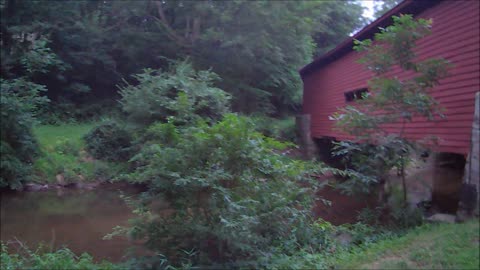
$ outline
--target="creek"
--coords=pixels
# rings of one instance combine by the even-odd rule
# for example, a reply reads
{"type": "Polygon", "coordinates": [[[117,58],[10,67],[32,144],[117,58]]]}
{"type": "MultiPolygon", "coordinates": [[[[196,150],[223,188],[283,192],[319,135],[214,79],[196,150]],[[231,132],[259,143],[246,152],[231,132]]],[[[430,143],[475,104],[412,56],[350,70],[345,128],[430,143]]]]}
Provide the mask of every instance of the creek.
{"type": "Polygon", "coordinates": [[[104,236],[110,233],[115,226],[127,225],[129,218],[133,217],[131,211],[120,196],[121,192],[127,196],[140,193],[140,189],[130,186],[122,186],[111,184],[104,184],[93,190],[63,189],[57,189],[35,192],[1,192],[1,198],[0,237],[3,242],[20,241],[31,249],[37,248],[40,243],[53,250],[65,246],[72,250],[78,255],[84,252],[91,254],[97,260],[105,259],[110,261],[117,262],[125,259],[124,255],[129,247],[136,246],[140,247],[140,244],[130,241],[125,237],[116,236],[109,240],[103,240],[104,236]]]}
{"type": "MultiPolygon", "coordinates": [[[[125,226],[133,215],[119,194],[134,196],[142,191],[140,188],[129,185],[111,184],[103,184],[92,190],[73,189],[65,188],[33,192],[18,192],[4,191],[0,193],[0,238],[3,242],[20,241],[33,250],[41,243],[54,250],[66,246],[78,255],[85,251],[94,257],[96,261],[104,259],[114,262],[118,262],[127,259],[126,252],[130,247],[137,247],[137,254],[144,254],[148,253],[139,242],[130,241],[125,237],[117,236],[109,240],[103,240],[104,236],[112,232],[115,226],[125,226]]],[[[319,200],[313,207],[313,214],[336,225],[356,222],[357,215],[365,207],[375,208],[376,204],[376,197],[347,196],[327,186],[316,195],[332,203],[328,205],[319,200]]],[[[427,183],[428,189],[420,185],[418,178],[429,180],[434,178],[428,165],[410,173],[411,177],[407,179],[410,197],[413,198],[416,193],[421,193],[420,199],[430,194],[432,183],[427,183]]],[[[434,175],[438,179],[447,179],[449,183],[462,183],[451,179],[461,179],[460,174],[456,175],[445,173],[450,170],[445,169],[440,175],[434,175]]],[[[444,194],[457,194],[449,188],[444,194]]],[[[455,184],[453,189],[458,189],[458,184],[455,184]]],[[[447,187],[443,181],[441,187],[447,187]]],[[[456,200],[452,205],[458,205],[456,200]]]]}

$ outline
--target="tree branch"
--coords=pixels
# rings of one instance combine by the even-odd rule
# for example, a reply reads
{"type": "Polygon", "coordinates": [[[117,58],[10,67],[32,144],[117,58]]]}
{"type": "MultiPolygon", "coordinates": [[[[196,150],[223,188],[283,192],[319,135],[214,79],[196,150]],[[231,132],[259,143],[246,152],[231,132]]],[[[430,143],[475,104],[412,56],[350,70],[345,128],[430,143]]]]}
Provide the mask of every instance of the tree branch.
{"type": "Polygon", "coordinates": [[[159,23],[164,27],[166,31],[168,36],[178,44],[181,46],[186,47],[190,47],[190,46],[183,37],[179,36],[176,32],[171,26],[168,22],[167,18],[166,17],[162,6],[162,2],[157,0],[158,1],[154,1],[155,5],[156,5],[158,14],[160,18],[156,18],[159,23]]]}

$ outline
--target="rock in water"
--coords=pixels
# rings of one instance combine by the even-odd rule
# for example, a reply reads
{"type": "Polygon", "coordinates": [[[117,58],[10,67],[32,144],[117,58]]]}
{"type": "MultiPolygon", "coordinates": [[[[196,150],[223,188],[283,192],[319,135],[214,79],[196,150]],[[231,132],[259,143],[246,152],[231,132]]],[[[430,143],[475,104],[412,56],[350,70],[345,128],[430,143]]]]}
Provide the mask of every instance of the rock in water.
{"type": "Polygon", "coordinates": [[[39,191],[44,189],[44,186],[43,186],[39,184],[31,183],[27,183],[29,184],[25,184],[24,187],[25,191],[39,191]]]}
{"type": "Polygon", "coordinates": [[[58,185],[62,186],[66,186],[66,184],[63,174],[60,174],[56,175],[56,181],[58,185]]]}
{"type": "Polygon", "coordinates": [[[448,214],[437,213],[427,218],[426,220],[430,222],[434,222],[451,223],[455,223],[456,219],[456,216],[448,214]]]}

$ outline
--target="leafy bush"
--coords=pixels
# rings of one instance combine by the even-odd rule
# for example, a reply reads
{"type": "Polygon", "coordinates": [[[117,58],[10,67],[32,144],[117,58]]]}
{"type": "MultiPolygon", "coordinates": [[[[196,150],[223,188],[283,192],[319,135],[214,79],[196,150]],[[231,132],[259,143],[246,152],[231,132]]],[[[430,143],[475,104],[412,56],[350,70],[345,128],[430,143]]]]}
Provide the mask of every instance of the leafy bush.
{"type": "Polygon", "coordinates": [[[219,79],[215,73],[208,71],[195,71],[192,66],[187,61],[174,63],[168,72],[163,72],[159,70],[146,69],[143,73],[135,75],[134,78],[138,81],[138,85],[134,86],[129,84],[120,88],[122,110],[127,113],[130,123],[142,126],[146,126],[156,121],[165,122],[169,119],[177,125],[193,123],[200,118],[218,120],[229,108],[229,95],[221,89],[212,86],[214,80],[219,79]]]}
{"type": "Polygon", "coordinates": [[[123,164],[116,164],[112,162],[100,160],[92,161],[90,156],[84,150],[84,143],[82,138],[91,128],[91,124],[84,124],[82,125],[44,126],[36,127],[35,133],[41,144],[42,155],[33,162],[34,176],[32,179],[39,182],[52,181],[56,181],[56,176],[61,174],[65,184],[102,179],[102,180],[113,179],[115,175],[123,170],[123,164]]]}
{"type": "Polygon", "coordinates": [[[263,266],[264,269],[299,269],[297,270],[306,269],[329,269],[327,262],[328,260],[328,254],[322,252],[320,253],[316,253],[309,250],[303,249],[299,251],[292,254],[280,253],[274,253],[263,266]]]}
{"type": "Polygon", "coordinates": [[[78,142],[68,139],[62,139],[58,141],[57,141],[54,147],[54,149],[56,152],[73,155],[78,155],[80,150],[81,150],[81,146],[78,142]]]}
{"type": "Polygon", "coordinates": [[[113,120],[107,120],[94,128],[83,137],[86,143],[86,149],[94,158],[112,161],[127,161],[131,156],[132,141],[133,139],[131,135],[124,126],[113,120]]]}
{"type": "Polygon", "coordinates": [[[279,119],[263,116],[255,116],[251,118],[255,123],[256,130],[267,136],[275,138],[281,140],[293,142],[296,142],[297,137],[296,132],[296,125],[294,116],[286,118],[279,119]]]}
{"type": "Polygon", "coordinates": [[[317,235],[321,235],[321,238],[316,237],[316,241],[322,246],[322,250],[315,250],[307,247],[301,248],[294,252],[274,252],[270,258],[266,259],[259,259],[264,269],[336,269],[338,259],[344,257],[352,251],[386,239],[390,239],[401,235],[405,232],[395,231],[389,231],[388,228],[367,225],[359,222],[358,223],[335,226],[326,221],[319,219],[313,224],[317,229],[317,235]]]}
{"type": "Polygon", "coordinates": [[[417,226],[422,225],[424,220],[423,215],[423,209],[416,207],[405,207],[403,200],[402,194],[402,190],[398,187],[392,187],[390,193],[388,205],[389,210],[390,224],[389,224],[392,229],[404,229],[417,226]]]}
{"type": "MultiPolygon", "coordinates": [[[[273,254],[285,253],[292,254],[303,249],[319,250],[326,246],[322,231],[313,225],[310,208],[318,182],[311,175],[318,170],[317,166],[308,162],[292,160],[275,152],[289,145],[263,135],[255,130],[254,125],[249,119],[226,113],[228,109],[229,96],[221,90],[210,86],[215,75],[207,71],[195,72],[189,63],[183,62],[174,64],[168,73],[149,70],[136,76],[139,84],[135,86],[129,85],[122,88],[121,108],[126,114],[129,127],[136,125],[130,142],[136,153],[129,161],[132,171],[122,177],[133,183],[147,184],[150,188],[138,201],[128,200],[138,217],[131,221],[131,227],[118,229],[113,233],[126,233],[133,238],[146,240],[145,245],[161,257],[136,259],[137,267],[153,266],[164,267],[168,265],[183,266],[220,264],[224,266],[247,267],[267,265],[273,254]]],[[[86,135],[87,147],[110,153],[102,148],[116,142],[112,123],[97,127],[97,135],[86,135]],[[106,134],[100,131],[102,126],[106,134]]]]}
{"type": "Polygon", "coordinates": [[[93,162],[87,152],[84,150],[85,144],[82,137],[92,129],[93,124],[65,124],[60,126],[46,125],[39,125],[34,128],[34,133],[39,142],[41,154],[33,164],[33,180],[43,183],[56,181],[56,176],[59,174],[63,175],[65,184],[87,180],[92,180],[100,178],[105,179],[111,179],[114,172],[118,171],[116,166],[105,161],[98,161],[93,162]],[[98,170],[99,166],[104,168],[107,166],[113,170],[109,171],[104,169],[98,170]]]}
{"type": "Polygon", "coordinates": [[[83,162],[78,152],[76,153],[72,152],[72,153],[65,152],[61,148],[46,152],[34,162],[33,167],[35,175],[33,179],[39,182],[51,181],[55,181],[57,175],[59,174],[63,175],[66,184],[80,181],[93,179],[95,168],[98,164],[91,162],[83,162]]]}
{"type": "Polygon", "coordinates": [[[31,168],[30,164],[28,160],[23,161],[23,160],[19,158],[15,150],[7,143],[3,141],[0,141],[0,167],[1,171],[0,182],[0,187],[9,187],[13,189],[20,189],[23,183],[30,180],[31,174],[31,168]]]}
{"type": "Polygon", "coordinates": [[[1,242],[0,263],[0,268],[5,270],[16,269],[61,269],[80,269],[84,270],[91,269],[120,269],[119,266],[106,261],[103,261],[99,263],[95,263],[89,254],[85,253],[79,256],[75,255],[73,252],[66,248],[60,249],[54,252],[43,252],[40,248],[34,251],[28,249],[23,246],[22,254],[9,253],[6,245],[1,242]]]}
{"type": "Polygon", "coordinates": [[[112,161],[127,161],[133,154],[135,149],[141,148],[144,142],[154,139],[155,134],[168,135],[168,132],[163,133],[156,129],[168,128],[170,124],[176,126],[189,126],[194,125],[199,121],[212,122],[221,118],[224,113],[228,112],[230,96],[222,90],[212,86],[213,80],[218,79],[214,73],[207,71],[195,71],[189,62],[174,62],[169,71],[165,72],[158,70],[145,69],[144,73],[135,75],[139,85],[134,86],[129,84],[122,87],[120,92],[122,97],[120,101],[122,111],[127,114],[127,123],[130,129],[126,129],[124,124],[117,120],[109,120],[96,127],[85,136],[87,151],[96,158],[112,161]],[[139,134],[134,142],[134,131],[139,134]],[[170,123],[165,126],[161,123],[170,123]]]}
{"type": "Polygon", "coordinates": [[[106,181],[115,180],[126,171],[128,171],[128,167],[127,164],[123,163],[104,161],[95,161],[93,164],[92,178],[97,180],[106,181]]]}
{"type": "Polygon", "coordinates": [[[182,251],[191,251],[192,255],[187,259],[195,265],[216,262],[220,263],[255,264],[249,261],[269,254],[274,250],[289,251],[299,250],[299,246],[308,246],[314,249],[323,248],[312,224],[310,208],[317,181],[309,176],[318,168],[314,165],[303,161],[293,160],[275,153],[271,147],[285,147],[282,143],[266,137],[255,131],[252,124],[245,118],[228,113],[223,120],[211,126],[203,122],[191,127],[175,127],[172,123],[156,124],[148,129],[150,140],[131,161],[136,164],[136,170],[128,176],[131,182],[149,184],[149,191],[142,201],[134,205],[139,216],[128,230],[131,237],[145,239],[147,247],[163,254],[175,264],[179,265],[185,255],[182,251]],[[165,209],[152,210],[149,206],[152,201],[165,200],[168,204],[165,209]]]}
{"type": "Polygon", "coordinates": [[[402,162],[406,165],[406,161],[402,159],[403,155],[407,152],[412,152],[415,146],[395,136],[386,136],[377,140],[377,144],[360,143],[349,141],[342,141],[335,144],[332,155],[342,159],[347,168],[348,178],[337,186],[348,194],[359,193],[366,193],[373,192],[379,183],[385,183],[392,168],[400,167],[402,162]]]}
{"type": "Polygon", "coordinates": [[[39,152],[37,143],[32,133],[32,126],[35,121],[34,117],[36,112],[41,105],[49,100],[39,95],[45,90],[44,86],[34,83],[22,78],[23,79],[6,80],[0,79],[1,89],[0,109],[1,113],[0,130],[1,137],[0,138],[0,166],[1,170],[0,181],[0,187],[8,186],[15,189],[21,188],[22,184],[29,179],[31,164],[39,152]]]}
{"type": "Polygon", "coordinates": [[[81,103],[76,104],[67,99],[60,99],[54,103],[52,102],[48,107],[44,107],[40,112],[38,117],[40,122],[45,125],[60,125],[76,123],[82,123],[96,121],[100,121],[102,117],[109,117],[116,116],[119,112],[118,104],[111,100],[107,101],[99,101],[97,100],[89,101],[85,104],[81,103]]]}

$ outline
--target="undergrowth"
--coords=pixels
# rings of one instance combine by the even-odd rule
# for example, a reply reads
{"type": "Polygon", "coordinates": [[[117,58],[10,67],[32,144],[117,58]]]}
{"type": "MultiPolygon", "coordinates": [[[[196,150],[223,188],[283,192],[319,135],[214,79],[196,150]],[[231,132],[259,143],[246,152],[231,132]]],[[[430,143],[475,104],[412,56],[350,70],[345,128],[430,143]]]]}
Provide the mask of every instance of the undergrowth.
{"type": "Polygon", "coordinates": [[[105,161],[94,161],[87,153],[84,149],[85,145],[82,137],[95,125],[90,123],[82,124],[68,124],[56,126],[52,125],[42,125],[34,128],[34,133],[40,145],[41,156],[33,163],[34,177],[35,181],[41,183],[57,181],[57,175],[61,175],[65,184],[81,181],[88,181],[100,179],[107,179],[111,178],[122,169],[120,164],[116,164],[105,161]]]}
{"type": "Polygon", "coordinates": [[[401,237],[393,237],[374,243],[369,243],[356,247],[349,251],[339,254],[335,260],[334,267],[341,269],[457,269],[478,269],[479,261],[479,222],[476,220],[461,224],[427,224],[413,229],[401,237]]]}
{"type": "Polygon", "coordinates": [[[1,242],[0,263],[0,269],[5,270],[24,269],[41,270],[46,269],[55,270],[66,269],[77,270],[75,269],[90,270],[104,269],[106,270],[121,269],[120,266],[107,261],[94,262],[92,256],[86,253],[84,253],[78,256],[66,247],[55,251],[47,251],[45,248],[41,247],[35,250],[30,249],[21,244],[19,249],[14,254],[12,248],[1,242]]]}

